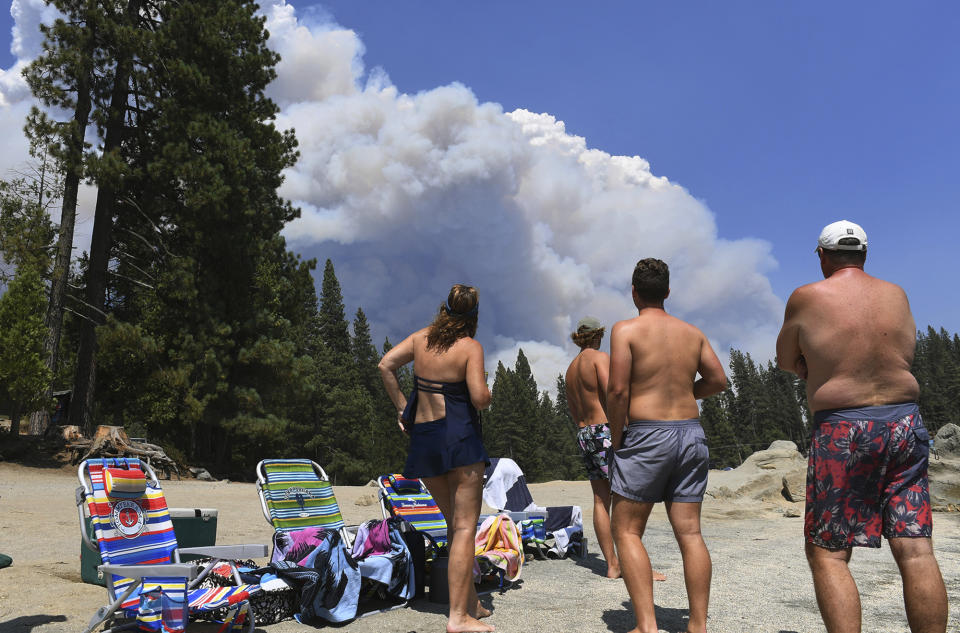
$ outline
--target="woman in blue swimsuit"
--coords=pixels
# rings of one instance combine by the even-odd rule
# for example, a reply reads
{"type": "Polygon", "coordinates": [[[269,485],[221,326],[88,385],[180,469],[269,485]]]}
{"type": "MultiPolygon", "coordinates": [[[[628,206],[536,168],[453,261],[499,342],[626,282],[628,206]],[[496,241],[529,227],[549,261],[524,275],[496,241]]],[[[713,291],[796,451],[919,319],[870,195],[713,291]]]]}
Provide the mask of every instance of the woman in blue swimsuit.
{"type": "Polygon", "coordinates": [[[448,574],[450,605],[447,632],[452,633],[466,631],[494,631],[493,627],[478,621],[490,613],[479,602],[473,580],[474,542],[481,505],[484,469],[489,460],[482,443],[478,410],[489,406],[491,395],[486,383],[482,345],[474,339],[478,316],[478,297],[474,287],[456,284],[430,326],[413,333],[385,354],[379,366],[386,390],[397,408],[399,426],[411,436],[408,457],[403,473],[405,477],[422,478],[447,521],[450,547],[448,574]],[[395,371],[412,360],[414,364],[415,386],[408,399],[403,396],[395,371]]]}

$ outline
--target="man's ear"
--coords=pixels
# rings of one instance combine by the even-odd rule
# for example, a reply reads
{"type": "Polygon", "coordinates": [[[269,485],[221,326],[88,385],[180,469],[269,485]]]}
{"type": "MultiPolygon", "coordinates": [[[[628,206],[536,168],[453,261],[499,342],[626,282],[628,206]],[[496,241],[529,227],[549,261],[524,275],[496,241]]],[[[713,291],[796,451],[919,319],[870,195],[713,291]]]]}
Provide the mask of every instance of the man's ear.
{"type": "Polygon", "coordinates": [[[664,299],[668,298],[670,294],[670,289],[669,286],[666,295],[665,294],[664,299]]]}

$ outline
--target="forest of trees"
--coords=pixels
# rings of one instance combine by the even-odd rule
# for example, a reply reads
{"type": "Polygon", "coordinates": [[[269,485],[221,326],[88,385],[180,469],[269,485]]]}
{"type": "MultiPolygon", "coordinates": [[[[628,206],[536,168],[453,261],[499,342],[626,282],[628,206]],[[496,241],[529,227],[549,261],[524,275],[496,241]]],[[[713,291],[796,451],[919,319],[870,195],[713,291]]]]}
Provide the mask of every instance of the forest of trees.
{"type": "MultiPolygon", "coordinates": [[[[768,447],[771,442],[778,439],[792,440],[804,453],[808,447],[810,434],[810,413],[806,399],[805,383],[792,374],[781,370],[769,361],[764,365],[757,363],[748,355],[733,348],[730,352],[729,384],[726,391],[701,401],[701,422],[706,432],[713,467],[737,466],[751,453],[768,447]]],[[[928,327],[926,332],[918,331],[916,354],[912,370],[920,386],[919,404],[925,425],[932,435],[946,423],[960,423],[960,336],[928,327]]]]}
{"type": "MultiPolygon", "coordinates": [[[[313,276],[318,265],[289,251],[280,232],[300,212],[277,194],[283,171],[298,159],[295,134],[275,128],[277,106],[264,94],[278,64],[255,2],[244,0],[115,0],[103,2],[49,0],[64,18],[46,27],[43,53],[23,73],[38,103],[24,123],[31,155],[18,172],[0,182],[0,409],[11,417],[14,436],[24,423],[35,437],[48,430],[54,390],[72,390],[68,421],[90,434],[97,424],[123,425],[129,435],[148,438],[184,464],[203,465],[222,477],[251,478],[256,461],[265,457],[312,457],[340,483],[359,483],[402,466],[407,448],[376,365],[391,343],[375,345],[363,309],[348,317],[332,261],[326,260],[318,294],[313,276]],[[84,182],[96,187],[91,247],[78,258],[73,256],[78,193],[84,182]]],[[[512,368],[500,364],[492,374],[493,404],[483,414],[484,439],[491,455],[514,457],[532,481],[584,477],[560,376],[554,400],[537,384],[522,350],[512,368]]],[[[734,465],[775,439],[791,439],[804,448],[809,434],[803,385],[791,376],[731,349],[730,389],[704,401],[702,418],[716,466],[734,465]]],[[[919,335],[915,372],[921,385],[921,407],[929,428],[960,421],[960,338],[930,329],[919,335]]],[[[403,372],[401,382],[408,390],[411,376],[403,372]]]]}

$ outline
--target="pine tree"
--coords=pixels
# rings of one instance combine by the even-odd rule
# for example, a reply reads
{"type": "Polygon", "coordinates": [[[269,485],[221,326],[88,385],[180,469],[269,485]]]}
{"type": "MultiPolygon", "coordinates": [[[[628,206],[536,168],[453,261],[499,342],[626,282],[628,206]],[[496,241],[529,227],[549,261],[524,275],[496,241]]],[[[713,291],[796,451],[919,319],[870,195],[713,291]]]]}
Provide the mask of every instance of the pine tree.
{"type": "MultiPolygon", "coordinates": [[[[45,37],[44,52],[25,69],[24,76],[35,97],[49,109],[73,112],[72,119],[57,122],[34,105],[27,121],[26,132],[35,148],[45,143],[44,154],[49,154],[59,165],[62,177],[62,197],[56,257],[51,276],[51,285],[45,320],[47,332],[45,343],[45,362],[52,374],[57,374],[68,282],[70,275],[77,202],[79,187],[85,171],[85,133],[90,120],[96,71],[105,61],[102,55],[97,56],[100,39],[98,24],[103,22],[102,5],[81,0],[52,0],[52,4],[65,19],[57,19],[53,25],[40,25],[45,37]]],[[[31,419],[31,433],[43,434],[50,418],[42,411],[31,419]]],[[[47,397],[53,396],[48,387],[47,397]]]]}
{"type": "Polygon", "coordinates": [[[50,406],[50,401],[44,398],[45,390],[53,377],[44,362],[43,346],[45,337],[43,318],[45,299],[42,281],[39,271],[29,266],[21,266],[0,299],[0,382],[13,406],[11,414],[11,434],[15,439],[19,434],[21,414],[50,406]]]}
{"type": "Polygon", "coordinates": [[[327,258],[324,269],[320,296],[319,325],[321,338],[323,342],[331,352],[338,356],[343,356],[345,360],[350,354],[350,340],[340,285],[335,274],[333,263],[327,258]]]}

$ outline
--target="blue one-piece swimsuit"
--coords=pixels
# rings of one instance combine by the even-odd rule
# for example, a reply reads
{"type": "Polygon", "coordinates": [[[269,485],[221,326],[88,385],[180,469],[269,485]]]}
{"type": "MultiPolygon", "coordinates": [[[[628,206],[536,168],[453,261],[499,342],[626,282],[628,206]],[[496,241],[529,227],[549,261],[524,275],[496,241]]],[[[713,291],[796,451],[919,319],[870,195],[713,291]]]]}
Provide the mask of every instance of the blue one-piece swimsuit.
{"type": "Polygon", "coordinates": [[[471,402],[466,382],[448,383],[427,380],[414,375],[415,385],[408,400],[402,416],[410,433],[410,445],[403,476],[411,478],[432,477],[439,476],[457,467],[481,462],[489,466],[489,458],[483,446],[479,413],[471,402]],[[445,416],[437,420],[415,424],[418,396],[420,391],[444,395],[445,416]]]}

